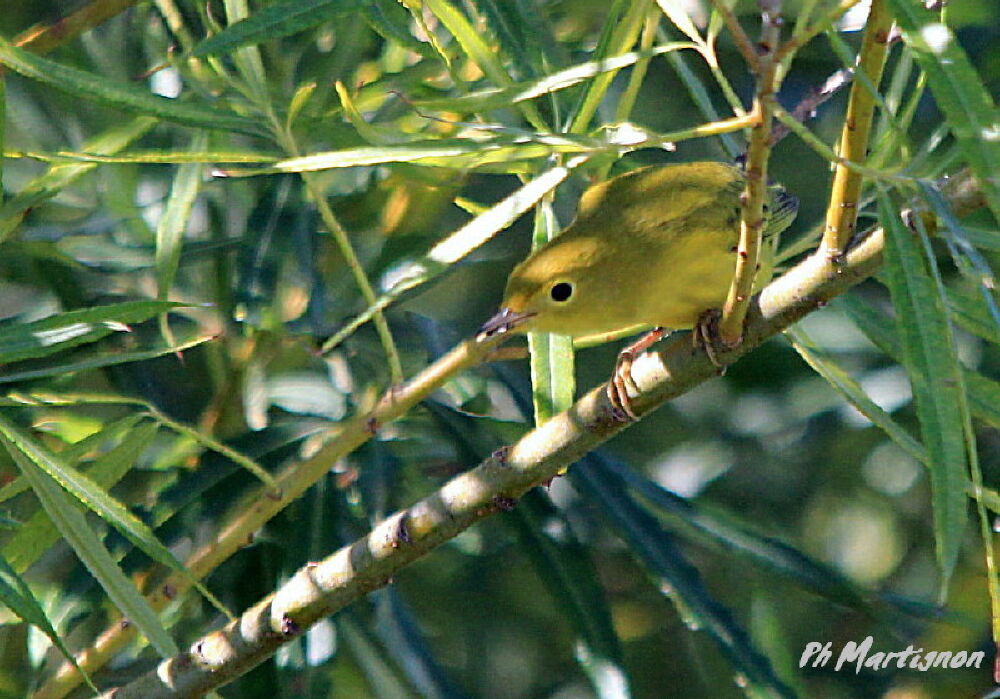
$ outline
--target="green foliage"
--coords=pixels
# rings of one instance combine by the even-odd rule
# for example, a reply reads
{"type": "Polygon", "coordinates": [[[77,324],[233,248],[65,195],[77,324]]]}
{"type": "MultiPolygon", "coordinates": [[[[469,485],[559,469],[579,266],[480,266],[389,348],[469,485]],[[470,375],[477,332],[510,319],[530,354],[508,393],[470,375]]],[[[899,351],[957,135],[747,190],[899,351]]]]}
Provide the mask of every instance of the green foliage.
{"type": "MultiPolygon", "coordinates": [[[[575,390],[605,381],[614,363],[614,345],[574,352],[565,338],[532,337],[530,363],[491,363],[452,377],[400,420],[384,426],[258,531],[239,529],[258,502],[281,502],[296,465],[370,408],[400,371],[412,377],[493,314],[508,270],[536,243],[566,225],[586,184],[640,164],[726,157],[743,147],[752,81],[722,17],[710,2],[491,0],[158,0],[133,6],[42,57],[24,33],[31,25],[58,32],[49,2],[19,2],[0,18],[4,155],[0,223],[0,582],[1,694],[19,697],[43,685],[57,697],[84,678],[53,683],[62,654],[86,649],[123,614],[141,631],[142,643],[87,671],[101,689],[120,684],[263,598],[299,567],[330,554],[571,403],[575,390]],[[204,564],[208,553],[235,530],[244,549],[223,563],[204,564]],[[202,591],[179,593],[162,583],[170,569],[202,591]],[[24,625],[40,630],[53,647],[45,654],[24,625]]],[[[877,696],[914,687],[972,695],[993,685],[988,670],[854,671],[797,667],[807,642],[875,639],[876,649],[990,649],[995,570],[983,575],[985,542],[972,536],[968,503],[1000,513],[997,251],[1000,62],[996,9],[991,0],[972,0],[942,15],[909,0],[887,1],[902,31],[880,85],[867,84],[879,111],[865,172],[860,228],[879,221],[887,237],[885,271],[705,385],[673,402],[517,505],[441,546],[382,589],[304,635],[223,693],[239,696],[665,696],[877,696]],[[954,212],[939,177],[967,167],[980,178],[982,209],[954,212]]],[[[842,127],[843,101],[836,97],[773,151],[769,171],[803,202],[787,249],[815,248],[830,192],[830,157],[842,127]]],[[[791,62],[780,100],[790,110],[857,54],[855,34],[833,23],[839,2],[785,3],[786,35],[809,38],[791,62]]],[[[736,2],[737,20],[754,36],[758,7],[736,2]]]]}

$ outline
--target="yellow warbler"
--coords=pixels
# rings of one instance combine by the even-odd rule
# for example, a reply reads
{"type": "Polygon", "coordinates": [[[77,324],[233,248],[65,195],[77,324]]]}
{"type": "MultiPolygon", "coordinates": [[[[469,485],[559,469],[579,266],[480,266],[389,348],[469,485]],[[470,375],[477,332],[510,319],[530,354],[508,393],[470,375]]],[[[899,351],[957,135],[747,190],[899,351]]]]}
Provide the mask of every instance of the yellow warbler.
{"type": "MultiPolygon", "coordinates": [[[[537,250],[511,271],[500,312],[486,323],[479,332],[489,335],[501,332],[548,332],[581,337],[620,333],[628,328],[655,326],[656,332],[623,351],[609,390],[610,402],[627,415],[633,417],[625,384],[632,381],[629,371],[633,355],[664,335],[664,329],[694,328],[706,312],[723,306],[734,273],[741,215],[740,195],[746,187],[746,174],[736,166],[715,162],[700,162],[641,168],[591,187],[582,195],[576,219],[561,234],[537,250]]],[[[794,219],[799,202],[779,185],[770,185],[757,287],[769,281],[776,238],[794,219]]]]}

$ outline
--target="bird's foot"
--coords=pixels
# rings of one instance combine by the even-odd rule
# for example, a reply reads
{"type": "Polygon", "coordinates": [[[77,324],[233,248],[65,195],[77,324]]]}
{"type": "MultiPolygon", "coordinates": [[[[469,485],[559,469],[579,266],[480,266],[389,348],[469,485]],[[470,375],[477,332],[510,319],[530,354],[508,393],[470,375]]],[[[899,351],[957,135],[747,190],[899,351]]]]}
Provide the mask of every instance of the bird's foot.
{"type": "Polygon", "coordinates": [[[721,315],[721,309],[709,309],[701,314],[692,331],[692,343],[694,348],[703,350],[711,362],[719,371],[719,376],[725,373],[726,365],[719,360],[719,354],[729,348],[722,339],[719,330],[719,322],[721,315]]]}
{"type": "Polygon", "coordinates": [[[666,330],[660,326],[647,333],[634,343],[626,347],[619,353],[613,374],[607,385],[607,395],[615,416],[620,421],[634,421],[638,419],[631,402],[631,393],[638,393],[639,389],[631,374],[632,366],[636,357],[665,336],[666,330]]]}
{"type": "Polygon", "coordinates": [[[638,418],[631,405],[630,388],[638,393],[638,389],[631,375],[631,370],[635,355],[626,348],[618,356],[612,376],[607,385],[607,394],[615,418],[622,422],[634,421],[638,418]]]}

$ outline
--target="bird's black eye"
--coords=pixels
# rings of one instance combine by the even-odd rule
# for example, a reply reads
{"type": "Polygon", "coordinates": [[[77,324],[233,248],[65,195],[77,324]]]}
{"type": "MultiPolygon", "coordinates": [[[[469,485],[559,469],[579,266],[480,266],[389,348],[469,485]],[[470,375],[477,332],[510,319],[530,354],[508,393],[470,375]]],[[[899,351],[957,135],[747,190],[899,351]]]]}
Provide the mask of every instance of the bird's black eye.
{"type": "Polygon", "coordinates": [[[573,293],[573,285],[568,282],[558,282],[550,289],[550,295],[553,300],[557,302],[564,302],[570,299],[573,293]]]}

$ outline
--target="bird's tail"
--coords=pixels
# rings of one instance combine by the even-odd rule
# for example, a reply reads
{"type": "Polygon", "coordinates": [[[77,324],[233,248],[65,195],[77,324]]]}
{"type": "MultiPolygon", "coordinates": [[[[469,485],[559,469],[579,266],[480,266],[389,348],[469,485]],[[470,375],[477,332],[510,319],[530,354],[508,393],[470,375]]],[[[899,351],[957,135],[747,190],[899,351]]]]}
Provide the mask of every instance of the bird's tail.
{"type": "Polygon", "coordinates": [[[773,275],[776,253],[780,239],[780,235],[792,222],[796,216],[798,210],[799,202],[797,198],[789,193],[780,184],[770,184],[769,189],[769,200],[767,210],[767,221],[763,233],[762,247],[760,254],[758,271],[754,281],[754,293],[758,292],[769,282],[773,275]]]}

